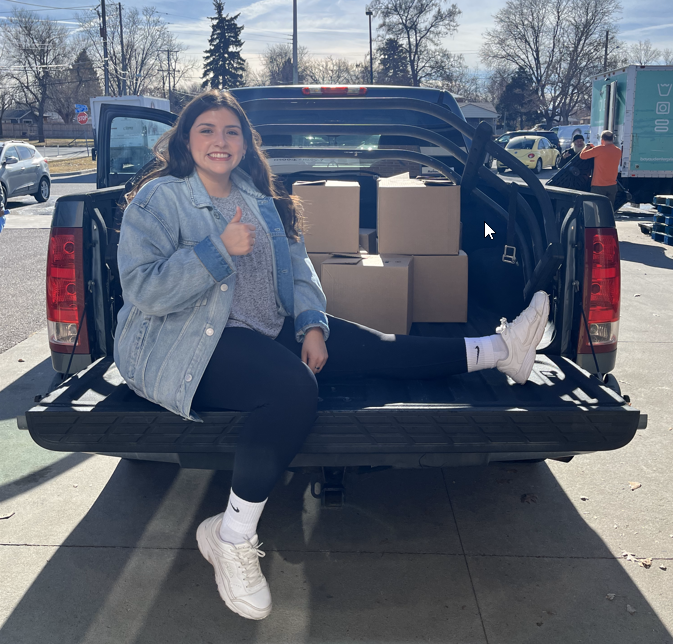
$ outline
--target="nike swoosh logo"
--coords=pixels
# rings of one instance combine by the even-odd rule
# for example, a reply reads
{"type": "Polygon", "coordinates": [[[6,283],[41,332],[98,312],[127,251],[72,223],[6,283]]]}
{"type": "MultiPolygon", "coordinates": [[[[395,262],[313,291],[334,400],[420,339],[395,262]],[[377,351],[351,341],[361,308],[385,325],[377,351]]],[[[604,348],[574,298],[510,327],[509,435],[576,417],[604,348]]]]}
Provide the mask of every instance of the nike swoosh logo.
{"type": "Polygon", "coordinates": [[[230,504],[233,510],[238,513],[240,512],[240,510],[234,507],[232,503],[230,501],[230,504]]]}
{"type": "Polygon", "coordinates": [[[477,356],[476,363],[474,364],[478,364],[478,363],[480,352],[480,348],[477,344],[476,348],[477,356]]]}

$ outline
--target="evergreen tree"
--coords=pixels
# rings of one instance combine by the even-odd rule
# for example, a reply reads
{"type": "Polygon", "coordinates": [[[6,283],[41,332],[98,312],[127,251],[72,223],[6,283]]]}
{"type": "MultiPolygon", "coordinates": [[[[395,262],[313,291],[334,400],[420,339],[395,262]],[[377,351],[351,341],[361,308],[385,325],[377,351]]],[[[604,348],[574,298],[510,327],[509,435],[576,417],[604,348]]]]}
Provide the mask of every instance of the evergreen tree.
{"type": "Polygon", "coordinates": [[[500,114],[506,129],[521,129],[533,124],[540,119],[540,103],[536,92],[536,88],[533,80],[526,70],[518,69],[513,75],[496,104],[496,108],[500,114]]]}
{"type": "Polygon", "coordinates": [[[224,2],[220,0],[213,0],[214,7],[217,15],[209,18],[212,24],[212,31],[209,41],[209,47],[204,56],[203,88],[229,89],[242,86],[245,69],[245,62],[240,53],[243,43],[240,38],[243,27],[237,24],[240,13],[233,16],[224,13],[224,2]]]}
{"type": "Polygon", "coordinates": [[[412,85],[408,59],[406,52],[399,42],[393,38],[387,38],[380,47],[377,48],[378,62],[376,77],[376,83],[386,85],[412,85]]]}

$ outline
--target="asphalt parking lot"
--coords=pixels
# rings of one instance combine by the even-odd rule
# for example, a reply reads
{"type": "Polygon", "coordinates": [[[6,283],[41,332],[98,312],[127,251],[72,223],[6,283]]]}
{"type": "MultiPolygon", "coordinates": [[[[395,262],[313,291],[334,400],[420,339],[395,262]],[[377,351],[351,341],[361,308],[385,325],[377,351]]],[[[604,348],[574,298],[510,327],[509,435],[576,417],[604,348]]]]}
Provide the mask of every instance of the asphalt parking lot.
{"type": "Polygon", "coordinates": [[[259,528],[267,557],[261,562],[274,596],[274,611],[264,622],[249,622],[231,613],[218,598],[210,566],[199,556],[194,536],[199,521],[221,510],[229,488],[229,473],[180,469],[170,464],[138,463],[100,456],[49,452],[34,445],[26,431],[18,431],[15,419],[52,378],[46,334],[42,328],[0,354],[0,485],[0,644],[72,643],[295,642],[431,642],[507,644],[531,643],[666,644],[673,642],[673,516],[671,512],[673,437],[673,341],[669,333],[673,312],[673,250],[642,235],[633,219],[618,221],[622,258],[622,304],[619,355],[615,374],[632,404],[649,414],[649,425],[621,450],[577,457],[570,463],[549,462],[456,469],[395,470],[347,476],[346,506],[340,510],[323,510],[310,494],[308,474],[288,474],[272,495],[259,528]]]}

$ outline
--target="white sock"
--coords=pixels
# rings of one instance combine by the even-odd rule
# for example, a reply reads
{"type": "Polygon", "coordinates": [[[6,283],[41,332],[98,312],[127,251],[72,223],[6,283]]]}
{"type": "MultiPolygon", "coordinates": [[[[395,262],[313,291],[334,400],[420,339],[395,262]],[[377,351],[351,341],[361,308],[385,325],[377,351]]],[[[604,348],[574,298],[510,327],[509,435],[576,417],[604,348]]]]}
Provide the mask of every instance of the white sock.
{"type": "Polygon", "coordinates": [[[255,503],[246,501],[237,496],[232,488],[230,494],[229,501],[220,528],[220,538],[224,541],[234,544],[238,544],[250,539],[256,534],[258,522],[260,518],[265,505],[266,501],[255,503]]]}
{"type": "Polygon", "coordinates": [[[507,358],[509,352],[503,338],[498,334],[476,338],[465,338],[468,373],[484,369],[490,369],[495,367],[498,361],[507,358]]]}

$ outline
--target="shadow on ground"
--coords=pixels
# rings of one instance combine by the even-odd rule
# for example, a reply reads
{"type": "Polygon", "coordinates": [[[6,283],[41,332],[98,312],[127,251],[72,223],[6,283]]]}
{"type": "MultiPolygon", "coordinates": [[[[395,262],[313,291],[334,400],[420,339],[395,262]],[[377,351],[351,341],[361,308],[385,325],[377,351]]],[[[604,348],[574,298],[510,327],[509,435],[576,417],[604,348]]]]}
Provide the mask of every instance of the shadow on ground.
{"type": "MultiPolygon", "coordinates": [[[[267,555],[262,563],[274,595],[274,613],[262,622],[247,621],[231,613],[218,598],[211,567],[198,553],[194,536],[199,521],[223,510],[230,484],[229,473],[186,470],[167,464],[122,461],[88,513],[41,570],[0,631],[0,642],[15,644],[45,642],[94,643],[317,642],[487,642],[491,644],[597,642],[616,644],[670,642],[670,635],[633,581],[596,533],[585,523],[546,465],[506,465],[448,470],[396,470],[348,476],[346,506],[340,510],[322,510],[309,493],[309,474],[289,474],[271,496],[259,530],[267,555]],[[626,604],[638,607],[636,617],[626,612],[626,604]]],[[[16,548],[27,558],[38,548],[16,548]]]]}
{"type": "Polygon", "coordinates": [[[624,261],[632,262],[654,267],[668,269],[673,269],[673,259],[665,254],[666,247],[662,245],[653,246],[652,244],[639,244],[627,241],[622,241],[619,243],[621,260],[624,261]]]}

